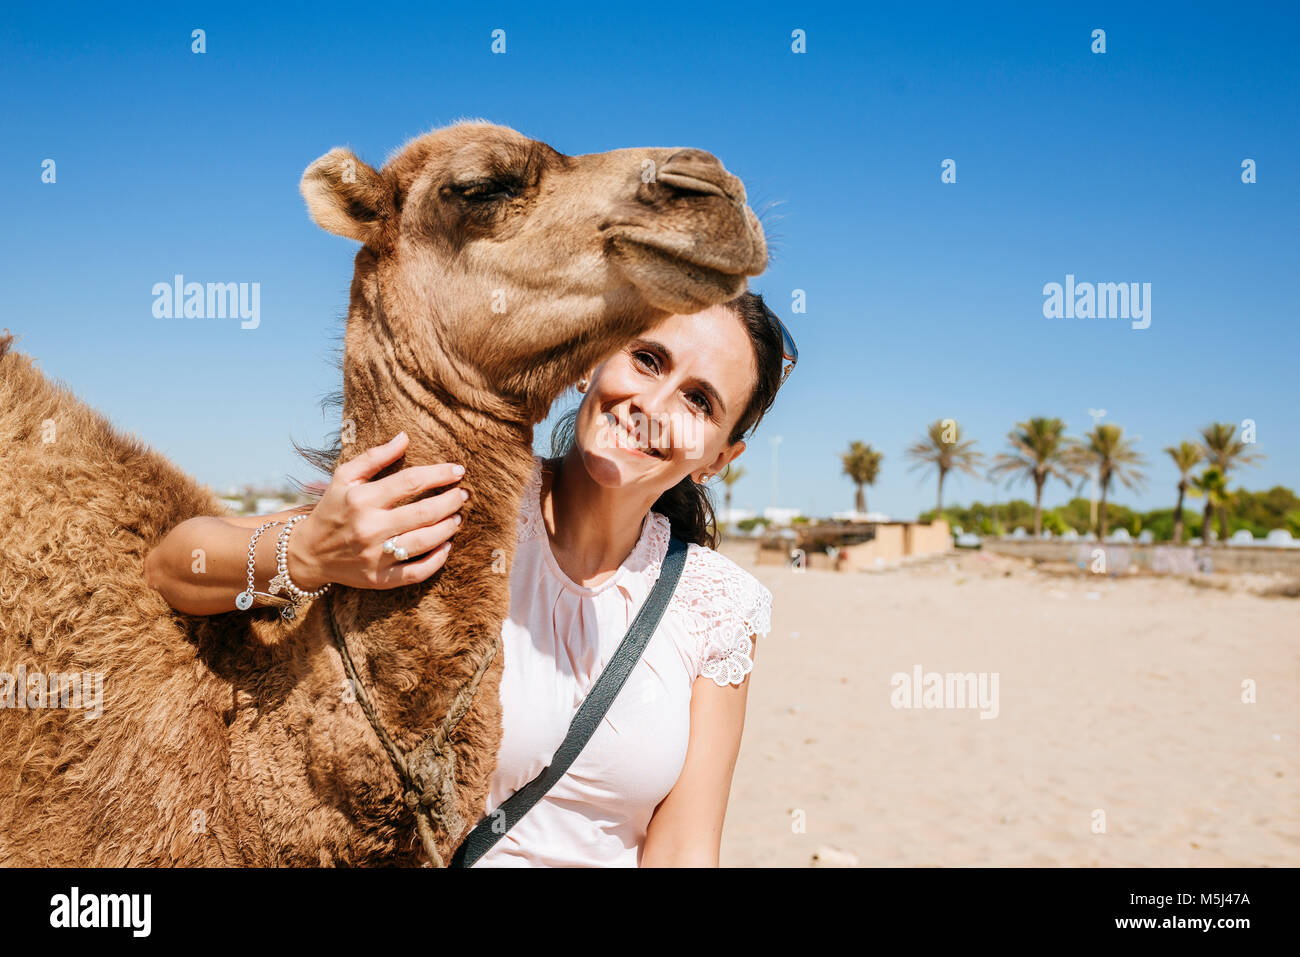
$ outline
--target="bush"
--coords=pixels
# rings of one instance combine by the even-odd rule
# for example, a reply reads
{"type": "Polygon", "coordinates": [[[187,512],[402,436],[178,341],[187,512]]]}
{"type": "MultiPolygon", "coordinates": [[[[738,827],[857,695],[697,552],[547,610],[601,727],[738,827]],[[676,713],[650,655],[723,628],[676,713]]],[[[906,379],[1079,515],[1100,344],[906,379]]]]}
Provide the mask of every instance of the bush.
{"type": "MultiPolygon", "coordinates": [[[[1273,529],[1284,528],[1300,539],[1300,498],[1288,488],[1277,486],[1261,493],[1234,489],[1232,502],[1228,508],[1228,534],[1247,528],[1256,538],[1263,538],[1273,529]]],[[[1016,499],[994,506],[975,501],[970,507],[946,506],[943,514],[951,526],[959,526],[985,536],[1003,534],[1006,528],[1023,527],[1032,529],[1032,503],[1016,499]]],[[[1156,541],[1172,541],[1174,509],[1169,508],[1140,513],[1112,501],[1107,503],[1108,530],[1125,528],[1135,540],[1143,529],[1149,530],[1156,541]]],[[[1075,497],[1065,504],[1043,511],[1043,527],[1058,537],[1071,528],[1083,536],[1092,531],[1090,519],[1091,505],[1089,497],[1075,497]]],[[[1191,508],[1184,508],[1184,541],[1200,534],[1202,500],[1190,499],[1191,508]]],[[[928,521],[935,514],[933,510],[921,514],[919,521],[928,521]]],[[[1212,525],[1217,534],[1218,520],[1217,513],[1212,525]]],[[[1171,487],[1169,491],[1171,498],[1177,491],[1171,487]]]]}
{"type": "MultiPolygon", "coordinates": [[[[1168,542],[1173,540],[1174,517],[1174,509],[1163,509],[1150,512],[1142,516],[1143,528],[1150,531],[1156,541],[1168,542]]],[[[1199,512],[1185,508],[1183,514],[1184,533],[1183,537],[1184,543],[1199,534],[1201,517],[1199,512]]]]}
{"type": "Polygon", "coordinates": [[[1044,511],[1042,515],[1042,528],[1047,531],[1051,532],[1053,536],[1058,537],[1063,535],[1071,528],[1055,509],[1050,511],[1044,511]]]}

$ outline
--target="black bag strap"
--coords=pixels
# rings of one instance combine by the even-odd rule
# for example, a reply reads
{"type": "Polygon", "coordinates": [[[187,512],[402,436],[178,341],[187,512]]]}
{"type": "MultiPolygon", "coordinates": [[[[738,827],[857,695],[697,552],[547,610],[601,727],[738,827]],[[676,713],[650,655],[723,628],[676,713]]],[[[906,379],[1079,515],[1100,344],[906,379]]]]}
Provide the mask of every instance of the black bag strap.
{"type": "Polygon", "coordinates": [[[646,647],[671,599],[684,566],[688,545],[673,535],[657,580],[612,658],[582,702],[550,765],[535,778],[514,793],[472,829],[458,848],[448,867],[470,867],[534,806],[566,772],[592,736],[646,647]],[[494,829],[493,825],[504,814],[504,828],[494,829]]]}

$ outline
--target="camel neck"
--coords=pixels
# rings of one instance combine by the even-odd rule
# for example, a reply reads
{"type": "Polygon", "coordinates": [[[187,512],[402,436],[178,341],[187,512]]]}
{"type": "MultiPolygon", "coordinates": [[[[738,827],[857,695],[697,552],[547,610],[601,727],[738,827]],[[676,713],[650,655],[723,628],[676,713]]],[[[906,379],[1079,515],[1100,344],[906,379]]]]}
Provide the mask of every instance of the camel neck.
{"type": "MultiPolygon", "coordinates": [[[[341,588],[335,598],[336,617],[386,729],[406,748],[443,721],[455,691],[465,683],[500,632],[499,608],[509,607],[508,569],[513,557],[522,490],[532,470],[533,425],[500,411],[494,415],[481,403],[465,403],[457,393],[464,384],[454,369],[417,370],[381,324],[371,324],[355,313],[348,323],[344,362],[342,463],[406,431],[409,441],[403,457],[375,476],[381,478],[413,466],[460,462],[467,472],[456,484],[470,495],[458,512],[462,518],[445,565],[425,582],[390,590],[341,588]],[[445,388],[442,375],[457,380],[457,390],[445,388]]],[[[427,491],[394,504],[400,505],[428,496],[427,491]]]]}
{"type": "Polygon", "coordinates": [[[472,452],[467,455],[440,454],[437,461],[462,461],[468,470],[459,484],[471,492],[460,512],[463,518],[444,566],[425,582],[395,589],[338,589],[334,604],[337,619],[387,730],[407,748],[443,721],[455,693],[473,673],[499,633],[500,621],[493,610],[509,605],[509,571],[514,555],[522,492],[533,467],[531,447],[497,441],[489,451],[475,455],[479,440],[465,442],[472,452]]]}
{"type": "Polygon", "coordinates": [[[378,263],[373,276],[365,285],[370,294],[361,303],[370,316],[348,322],[348,356],[367,356],[378,373],[370,381],[391,383],[398,396],[405,399],[408,407],[416,410],[442,408],[460,413],[468,420],[483,420],[510,432],[512,438],[531,441],[532,421],[524,404],[513,402],[498,393],[473,367],[457,361],[455,350],[438,338],[443,326],[431,317],[426,324],[429,340],[421,351],[425,358],[418,357],[409,336],[402,336],[392,325],[384,309],[378,263]],[[355,329],[360,335],[350,335],[355,329]]]}

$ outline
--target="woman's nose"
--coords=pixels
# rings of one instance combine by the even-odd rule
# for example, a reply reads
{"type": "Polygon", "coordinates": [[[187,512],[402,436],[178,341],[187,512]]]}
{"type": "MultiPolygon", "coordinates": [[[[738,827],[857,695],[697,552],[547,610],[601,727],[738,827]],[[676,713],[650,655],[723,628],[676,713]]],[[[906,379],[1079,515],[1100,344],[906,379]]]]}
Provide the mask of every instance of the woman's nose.
{"type": "Polygon", "coordinates": [[[629,411],[629,430],[638,443],[664,449],[670,440],[671,432],[666,415],[655,402],[635,403],[629,411]]]}

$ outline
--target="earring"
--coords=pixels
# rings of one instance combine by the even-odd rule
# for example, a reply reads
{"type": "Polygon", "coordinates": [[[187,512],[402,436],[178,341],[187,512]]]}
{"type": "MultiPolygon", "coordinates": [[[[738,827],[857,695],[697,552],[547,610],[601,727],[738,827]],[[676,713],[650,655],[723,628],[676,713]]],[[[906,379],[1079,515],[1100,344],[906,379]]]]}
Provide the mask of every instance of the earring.
{"type": "Polygon", "coordinates": [[[700,478],[698,484],[703,484],[707,482],[710,477],[709,473],[702,473],[700,478]]]}
{"type": "Polygon", "coordinates": [[[583,393],[587,390],[588,384],[588,380],[584,377],[579,379],[577,385],[578,391],[583,393]]]}

